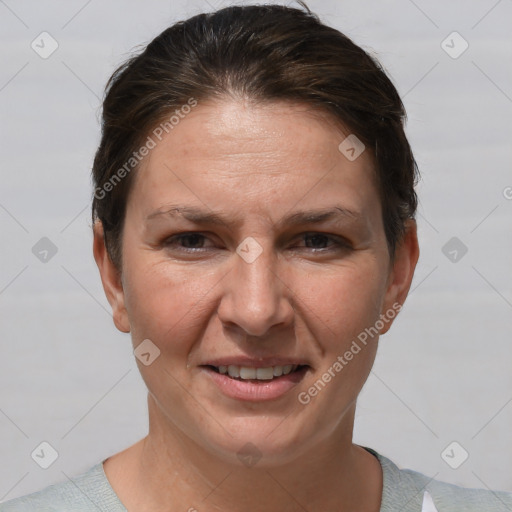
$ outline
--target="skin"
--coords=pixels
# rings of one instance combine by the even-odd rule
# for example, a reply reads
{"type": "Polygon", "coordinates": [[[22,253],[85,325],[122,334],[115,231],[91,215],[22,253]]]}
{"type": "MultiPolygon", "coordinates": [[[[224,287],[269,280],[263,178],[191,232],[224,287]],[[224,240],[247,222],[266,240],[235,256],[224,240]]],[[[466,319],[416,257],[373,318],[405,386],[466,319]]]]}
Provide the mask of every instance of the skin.
{"type": "MultiPolygon", "coordinates": [[[[377,459],[352,441],[356,400],[374,362],[378,341],[377,335],[305,406],[298,401],[297,393],[308,390],[365,329],[406,298],[419,254],[415,221],[408,221],[405,237],[397,247],[395,259],[390,262],[370,152],[366,150],[352,163],[337,148],[346,135],[329,117],[303,105],[278,102],[256,105],[243,100],[228,99],[200,104],[153,148],[138,172],[128,201],[122,242],[123,266],[121,273],[113,265],[104,246],[101,223],[94,225],[94,254],[117,329],[131,334],[134,348],[147,338],[160,349],[160,355],[149,367],[137,362],[148,389],[149,433],[143,440],[104,461],[104,468],[111,485],[128,510],[147,511],[311,511],[332,510],[378,512],[382,494],[382,471],[377,459]],[[245,402],[224,396],[200,367],[207,359],[241,354],[254,358],[277,356],[301,357],[310,366],[303,380],[293,390],[273,401],[245,402]],[[147,215],[170,204],[193,206],[225,215],[224,225],[203,225],[162,214],[147,222],[147,215]],[[298,211],[322,209],[335,205],[357,214],[315,224],[281,225],[282,218],[298,211]],[[263,250],[251,264],[235,252],[246,237],[253,237],[263,250]],[[236,453],[250,441],[262,457],[250,468],[241,462],[236,453]],[[192,231],[204,237],[178,239],[171,236],[192,231]]],[[[382,335],[392,325],[389,319],[380,331],[382,335]]]]}

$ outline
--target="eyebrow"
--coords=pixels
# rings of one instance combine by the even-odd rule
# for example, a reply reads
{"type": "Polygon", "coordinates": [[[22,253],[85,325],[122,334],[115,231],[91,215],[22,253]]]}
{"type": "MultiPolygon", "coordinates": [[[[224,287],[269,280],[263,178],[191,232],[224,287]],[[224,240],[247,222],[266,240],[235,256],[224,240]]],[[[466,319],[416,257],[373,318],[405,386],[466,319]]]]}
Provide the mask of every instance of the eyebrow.
{"type": "MultiPolygon", "coordinates": [[[[146,222],[161,216],[172,217],[180,217],[197,224],[208,225],[222,225],[227,226],[241,223],[241,217],[226,216],[199,208],[191,206],[179,205],[172,205],[153,211],[146,218],[146,222]]],[[[360,220],[361,214],[355,211],[339,206],[296,212],[285,217],[276,224],[279,229],[285,226],[293,227],[299,225],[320,223],[329,220],[341,221],[348,218],[354,220],[360,220]]]]}

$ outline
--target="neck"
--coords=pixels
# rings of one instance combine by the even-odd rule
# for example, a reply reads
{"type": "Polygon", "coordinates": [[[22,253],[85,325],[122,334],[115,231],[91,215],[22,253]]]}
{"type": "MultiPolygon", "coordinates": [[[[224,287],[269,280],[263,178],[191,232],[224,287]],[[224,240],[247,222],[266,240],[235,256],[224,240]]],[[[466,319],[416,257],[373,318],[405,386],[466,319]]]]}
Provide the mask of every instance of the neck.
{"type": "Polygon", "coordinates": [[[167,512],[185,511],[210,512],[221,510],[225,512],[276,510],[284,512],[311,512],[324,510],[379,512],[382,490],[382,472],[379,462],[372,454],[351,442],[355,404],[347,411],[337,430],[329,438],[290,462],[277,466],[266,466],[257,462],[251,466],[227,462],[203,448],[167,420],[149,396],[150,427],[148,436],[134,446],[105,462],[105,470],[114,489],[128,510],[161,510],[167,512]]]}

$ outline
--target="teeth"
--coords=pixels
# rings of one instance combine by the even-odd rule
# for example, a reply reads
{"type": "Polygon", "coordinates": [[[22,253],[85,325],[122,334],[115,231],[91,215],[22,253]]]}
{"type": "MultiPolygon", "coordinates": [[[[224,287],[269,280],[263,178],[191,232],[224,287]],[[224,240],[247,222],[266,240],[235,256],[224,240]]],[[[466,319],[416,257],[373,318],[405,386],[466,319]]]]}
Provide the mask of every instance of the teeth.
{"type": "Polygon", "coordinates": [[[289,365],[258,368],[252,367],[247,367],[232,365],[226,366],[222,365],[217,368],[219,373],[228,375],[233,378],[239,378],[243,380],[271,380],[275,377],[278,377],[283,375],[287,375],[298,368],[298,365],[293,365],[289,364],[289,365]]]}
{"type": "Polygon", "coordinates": [[[243,379],[256,379],[257,369],[253,367],[240,367],[240,378],[243,379]]]}
{"type": "Polygon", "coordinates": [[[281,366],[275,366],[273,369],[273,375],[276,377],[281,376],[283,373],[283,367],[281,366]]]}
{"type": "Polygon", "coordinates": [[[227,369],[228,373],[230,377],[240,377],[240,367],[233,365],[229,365],[227,369]]]}
{"type": "Polygon", "coordinates": [[[256,378],[259,380],[269,380],[273,379],[273,369],[272,367],[268,367],[266,368],[258,368],[256,371],[256,378]]]}

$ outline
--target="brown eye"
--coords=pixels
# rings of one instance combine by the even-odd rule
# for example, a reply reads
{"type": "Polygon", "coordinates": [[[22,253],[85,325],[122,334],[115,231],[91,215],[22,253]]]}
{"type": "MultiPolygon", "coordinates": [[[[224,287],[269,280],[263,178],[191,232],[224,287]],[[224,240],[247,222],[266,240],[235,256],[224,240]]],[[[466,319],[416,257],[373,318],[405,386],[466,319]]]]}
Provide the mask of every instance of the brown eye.
{"type": "Polygon", "coordinates": [[[340,237],[323,233],[306,233],[300,236],[305,241],[306,249],[311,249],[314,251],[319,251],[324,252],[332,250],[346,249],[350,248],[350,244],[347,241],[340,237]]]}
{"type": "Polygon", "coordinates": [[[330,242],[330,237],[327,236],[322,234],[310,234],[305,236],[306,244],[307,247],[310,248],[318,249],[324,248],[326,247],[322,247],[330,242]]]}
{"type": "Polygon", "coordinates": [[[193,252],[197,250],[206,249],[209,248],[204,246],[206,240],[208,240],[202,233],[184,233],[173,236],[165,240],[164,244],[166,247],[175,248],[178,250],[184,250],[193,252]]]}

